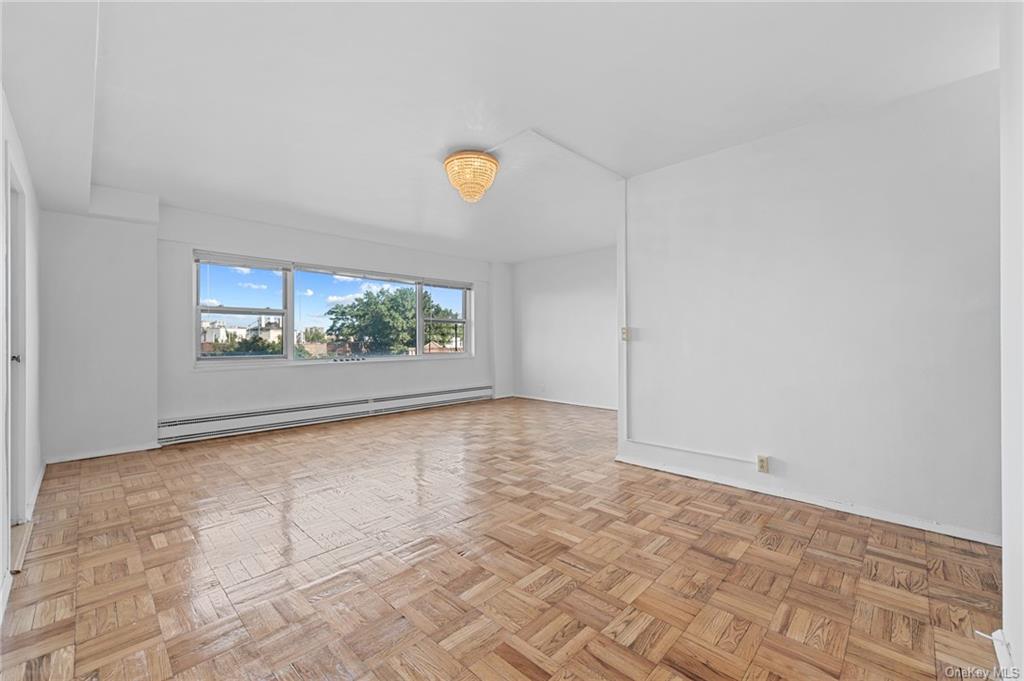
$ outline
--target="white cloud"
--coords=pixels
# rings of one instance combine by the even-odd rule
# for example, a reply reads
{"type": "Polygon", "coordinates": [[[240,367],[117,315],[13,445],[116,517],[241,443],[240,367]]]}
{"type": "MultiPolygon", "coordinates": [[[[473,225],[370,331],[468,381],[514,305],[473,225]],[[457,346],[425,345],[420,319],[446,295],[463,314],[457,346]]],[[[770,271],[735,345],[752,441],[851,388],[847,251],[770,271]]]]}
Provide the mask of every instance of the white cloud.
{"type": "Polygon", "coordinates": [[[282,277],[283,275],[282,271],[278,270],[272,270],[272,274],[278,277],[282,277]]]}
{"type": "Polygon", "coordinates": [[[347,281],[355,281],[359,278],[343,275],[333,275],[333,279],[340,282],[347,281]]]}
{"type": "Polygon", "coordinates": [[[366,283],[361,284],[360,289],[361,292],[378,292],[384,290],[390,291],[396,289],[393,285],[388,283],[382,284],[366,283]]]}
{"type": "Polygon", "coordinates": [[[214,298],[207,298],[200,301],[202,305],[212,307],[220,306],[221,305],[220,301],[214,298]]]}
{"type": "Polygon", "coordinates": [[[395,286],[389,283],[380,284],[365,282],[359,286],[359,292],[340,296],[336,295],[331,295],[326,297],[327,302],[335,304],[348,304],[353,302],[365,293],[396,290],[395,286]]]}
{"type": "Polygon", "coordinates": [[[251,268],[245,267],[232,267],[232,270],[240,274],[247,275],[251,273],[251,268]]]}
{"type": "Polygon", "coordinates": [[[303,293],[302,291],[302,295],[309,297],[313,296],[315,292],[311,289],[307,288],[303,293]]]}
{"type": "Polygon", "coordinates": [[[249,282],[239,282],[238,286],[245,288],[257,290],[264,290],[268,288],[266,284],[257,284],[249,282]]]}

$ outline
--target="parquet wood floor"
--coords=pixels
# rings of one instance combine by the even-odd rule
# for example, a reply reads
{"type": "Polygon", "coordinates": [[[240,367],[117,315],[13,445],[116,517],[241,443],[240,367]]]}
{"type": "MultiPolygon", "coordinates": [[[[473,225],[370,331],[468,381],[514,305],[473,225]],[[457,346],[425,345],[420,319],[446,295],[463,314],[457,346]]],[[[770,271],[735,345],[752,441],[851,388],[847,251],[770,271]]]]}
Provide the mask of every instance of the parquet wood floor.
{"type": "Polygon", "coordinates": [[[711,483],[615,463],[615,416],[612,412],[512,399],[245,436],[48,466],[24,570],[15,577],[0,641],[2,680],[232,681],[357,680],[366,681],[722,681],[945,679],[947,667],[995,666],[990,643],[973,632],[998,629],[1000,618],[1000,554],[996,548],[711,483]]]}

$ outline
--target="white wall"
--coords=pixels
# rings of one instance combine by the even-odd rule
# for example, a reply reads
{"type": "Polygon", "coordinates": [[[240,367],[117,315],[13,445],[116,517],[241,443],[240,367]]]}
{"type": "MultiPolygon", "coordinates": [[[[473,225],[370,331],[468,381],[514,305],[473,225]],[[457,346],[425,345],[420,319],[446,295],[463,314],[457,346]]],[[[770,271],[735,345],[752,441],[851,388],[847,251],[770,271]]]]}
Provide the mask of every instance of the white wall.
{"type": "Polygon", "coordinates": [[[512,266],[506,263],[491,263],[491,299],[493,351],[492,349],[494,398],[502,398],[514,395],[517,387],[517,351],[515,336],[515,316],[513,308],[514,295],[512,277],[512,266]]]}
{"type": "Polygon", "coordinates": [[[614,409],[617,404],[617,351],[616,252],[614,246],[594,251],[519,263],[513,266],[513,285],[518,367],[517,394],[527,397],[614,409]]]}
{"type": "Polygon", "coordinates": [[[276,406],[296,406],[332,400],[492,385],[491,269],[490,264],[164,206],[157,224],[48,212],[42,212],[41,251],[42,356],[47,357],[42,370],[44,453],[46,461],[59,461],[155,447],[159,419],[215,414],[276,406]],[[196,365],[194,357],[193,255],[196,249],[470,282],[474,282],[474,357],[356,364],[301,364],[281,366],[196,365]]]}
{"type": "Polygon", "coordinates": [[[46,461],[51,462],[156,447],[157,257],[156,225],[47,212],[42,212],[40,285],[42,374],[42,446],[46,461]]]}
{"type": "Polygon", "coordinates": [[[447,256],[318,233],[169,207],[161,208],[159,239],[158,327],[159,331],[158,414],[161,419],[215,414],[271,407],[308,405],[327,401],[492,385],[491,267],[485,262],[447,256]],[[474,284],[474,357],[402,361],[324,364],[320,363],[246,367],[223,364],[196,367],[193,331],[193,249],[227,253],[466,282],[474,284]]]}
{"type": "Polygon", "coordinates": [[[1021,197],[1024,190],[1024,131],[1021,124],[1024,119],[1024,7],[1017,2],[1004,5],[1001,38],[1001,76],[1002,80],[1001,137],[1002,208],[1001,219],[1002,413],[1003,633],[1017,665],[1024,664],[1024,497],[1024,362],[1022,356],[1024,345],[1024,202],[1021,197]]]}
{"type": "Polygon", "coordinates": [[[621,459],[998,543],[1000,527],[999,402],[999,199],[998,74],[991,72],[850,117],[799,129],[630,179],[626,238],[627,309],[635,340],[629,344],[628,429],[633,442],[620,442],[621,459]],[[772,456],[772,473],[756,474],[753,459],[758,452],[772,456]],[[694,452],[738,457],[739,461],[694,452]]]}

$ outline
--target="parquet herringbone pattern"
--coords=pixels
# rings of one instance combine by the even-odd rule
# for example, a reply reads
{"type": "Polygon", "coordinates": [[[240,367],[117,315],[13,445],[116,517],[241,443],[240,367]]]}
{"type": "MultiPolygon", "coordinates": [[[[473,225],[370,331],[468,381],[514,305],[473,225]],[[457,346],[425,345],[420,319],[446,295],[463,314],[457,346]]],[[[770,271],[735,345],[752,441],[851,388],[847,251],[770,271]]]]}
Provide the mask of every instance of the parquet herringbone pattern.
{"type": "Polygon", "coordinates": [[[993,667],[991,644],[974,632],[998,629],[1000,618],[1000,554],[996,548],[711,483],[615,463],[615,416],[612,412],[512,399],[203,442],[47,467],[24,571],[15,578],[0,641],[2,681],[77,679],[131,681],[292,681],[301,679],[383,681],[722,681],[943,679],[946,667],[993,667]]]}

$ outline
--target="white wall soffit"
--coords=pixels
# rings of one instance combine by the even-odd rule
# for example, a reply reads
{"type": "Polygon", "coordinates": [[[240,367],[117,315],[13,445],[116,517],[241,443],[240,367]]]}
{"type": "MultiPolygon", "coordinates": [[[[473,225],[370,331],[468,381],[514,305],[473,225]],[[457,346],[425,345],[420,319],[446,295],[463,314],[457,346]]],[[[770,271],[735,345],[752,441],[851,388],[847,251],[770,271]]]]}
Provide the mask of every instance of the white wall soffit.
{"type": "Polygon", "coordinates": [[[116,188],[93,185],[91,189],[91,195],[89,209],[91,215],[137,222],[159,223],[159,197],[154,195],[128,191],[116,188]]]}
{"type": "Polygon", "coordinates": [[[19,129],[40,203],[48,208],[66,211],[86,212],[89,206],[93,151],[98,20],[98,4],[94,2],[74,3],[28,3],[4,2],[3,66],[4,87],[14,119],[19,122],[19,129]]]}

